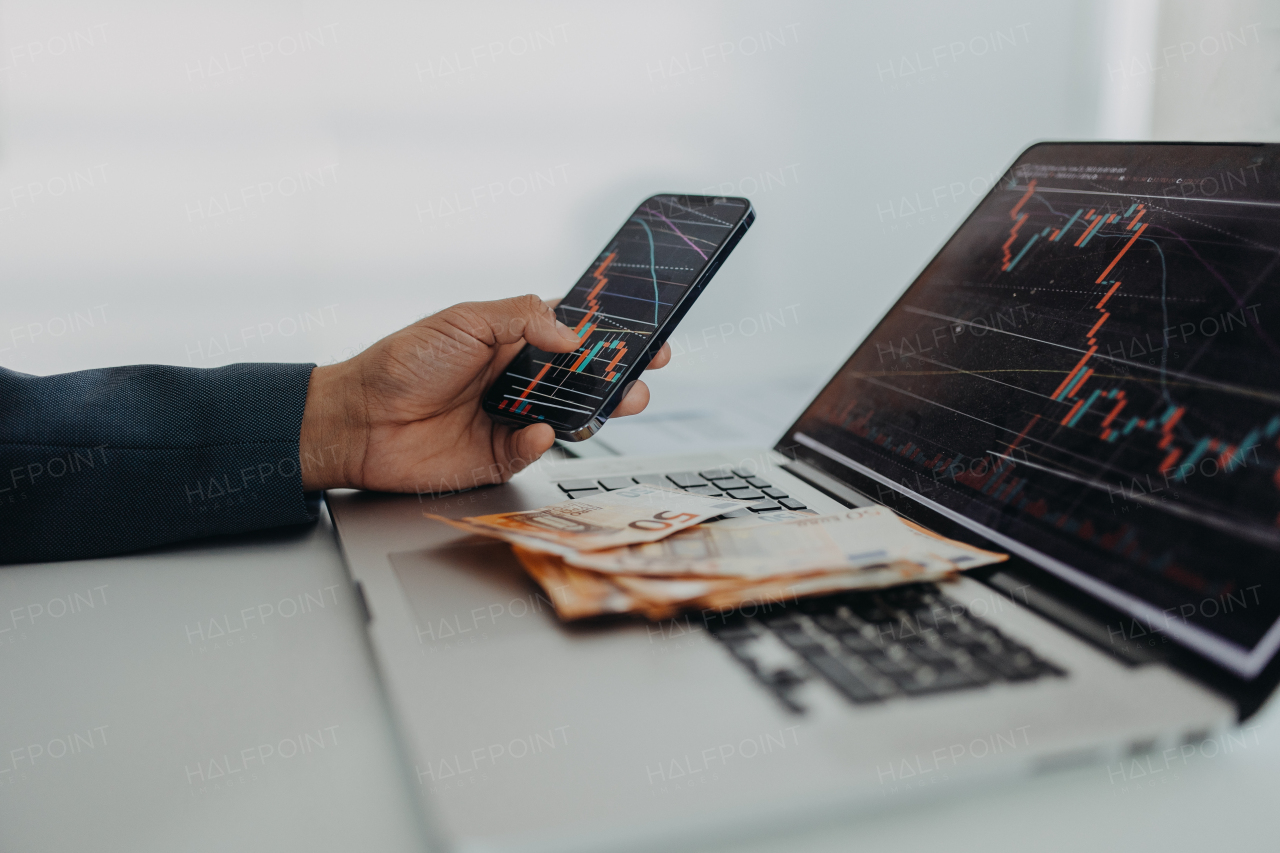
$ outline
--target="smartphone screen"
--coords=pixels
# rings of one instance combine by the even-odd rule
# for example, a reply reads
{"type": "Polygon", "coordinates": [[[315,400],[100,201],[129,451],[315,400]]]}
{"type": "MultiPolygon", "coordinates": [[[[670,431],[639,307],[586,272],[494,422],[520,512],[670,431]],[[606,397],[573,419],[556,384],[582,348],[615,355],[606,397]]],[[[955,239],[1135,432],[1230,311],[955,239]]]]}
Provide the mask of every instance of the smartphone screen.
{"type": "Polygon", "coordinates": [[[572,353],[552,354],[527,345],[488,392],[484,407],[497,419],[519,423],[547,422],[564,438],[581,438],[584,427],[594,432],[621,398],[620,392],[640,372],[746,230],[753,216],[750,203],[742,198],[660,195],[647,199],[631,215],[555,310],[560,320],[576,332],[582,344],[572,353]]]}

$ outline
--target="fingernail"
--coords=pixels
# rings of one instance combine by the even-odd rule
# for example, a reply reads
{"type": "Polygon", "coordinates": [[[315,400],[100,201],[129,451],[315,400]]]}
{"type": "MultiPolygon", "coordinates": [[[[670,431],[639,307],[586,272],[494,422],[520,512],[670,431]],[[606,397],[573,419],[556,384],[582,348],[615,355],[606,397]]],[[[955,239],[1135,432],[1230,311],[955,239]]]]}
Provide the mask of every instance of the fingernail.
{"type": "Polygon", "coordinates": [[[557,319],[556,324],[557,331],[566,336],[577,337],[577,334],[569,327],[557,319]]]}

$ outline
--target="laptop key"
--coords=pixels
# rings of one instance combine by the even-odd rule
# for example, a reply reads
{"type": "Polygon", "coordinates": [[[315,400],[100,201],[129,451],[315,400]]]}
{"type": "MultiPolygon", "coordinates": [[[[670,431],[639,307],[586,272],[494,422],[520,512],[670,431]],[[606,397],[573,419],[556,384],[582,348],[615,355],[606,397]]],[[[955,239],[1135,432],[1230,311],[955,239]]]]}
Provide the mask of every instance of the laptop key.
{"type": "Polygon", "coordinates": [[[572,480],[562,481],[557,484],[561,490],[566,492],[589,489],[596,489],[597,485],[596,481],[591,479],[574,479],[572,480]]]}
{"type": "Polygon", "coordinates": [[[710,485],[704,485],[702,486],[695,486],[689,487],[685,490],[694,494],[704,495],[711,497],[722,497],[723,493],[718,489],[710,485]]]}
{"type": "Polygon", "coordinates": [[[627,488],[635,484],[631,477],[606,477],[598,479],[599,485],[609,491],[627,488]]]}
{"type": "Polygon", "coordinates": [[[852,702],[861,703],[877,701],[880,697],[850,670],[831,654],[824,650],[805,654],[806,661],[852,702]]]}
{"type": "Polygon", "coordinates": [[[844,646],[854,652],[865,657],[868,653],[879,653],[880,649],[878,645],[859,633],[854,632],[852,633],[843,633],[839,634],[839,639],[844,646]]]}
{"type": "Polygon", "coordinates": [[[725,479],[729,479],[734,477],[733,473],[727,469],[712,469],[699,472],[700,476],[709,481],[725,479]]]}
{"type": "Polygon", "coordinates": [[[783,629],[774,629],[777,636],[787,645],[798,650],[803,650],[811,648],[818,648],[822,645],[812,636],[797,626],[783,629]]]}
{"type": "Polygon", "coordinates": [[[771,488],[773,484],[761,478],[755,476],[746,478],[746,479],[749,484],[757,488],[771,488]]]}
{"type": "Polygon", "coordinates": [[[823,629],[837,635],[857,631],[856,627],[838,616],[827,613],[821,613],[814,616],[814,621],[823,629]]]}
{"type": "Polygon", "coordinates": [[[602,490],[598,488],[591,488],[589,489],[576,489],[568,492],[570,499],[577,499],[591,495],[602,493],[602,490]]]}
{"type": "Polygon", "coordinates": [[[914,673],[919,667],[909,660],[896,660],[876,650],[862,653],[860,657],[880,672],[897,681],[914,677],[914,673]]]}
{"type": "Polygon", "coordinates": [[[1028,680],[1036,677],[1042,672],[1038,663],[1027,651],[1004,650],[1004,653],[980,649],[972,653],[981,665],[1009,681],[1028,680]]]}
{"type": "Polygon", "coordinates": [[[686,488],[696,486],[707,485],[707,482],[698,474],[691,472],[679,472],[666,475],[668,480],[672,483],[681,488],[686,488]]]}
{"type": "Polygon", "coordinates": [[[719,488],[724,490],[752,488],[748,482],[742,478],[734,477],[717,480],[714,484],[719,488]]]}
{"type": "Polygon", "coordinates": [[[775,511],[782,509],[782,505],[777,502],[769,500],[764,500],[750,505],[747,509],[751,512],[757,513],[775,511]]]}
{"type": "MultiPolygon", "coordinates": [[[[796,511],[806,509],[808,507],[802,502],[792,498],[783,497],[777,501],[781,506],[787,509],[796,511]]],[[[770,491],[776,491],[774,490],[765,490],[766,494],[770,491]]]]}
{"type": "Polygon", "coordinates": [[[663,474],[639,474],[633,476],[632,479],[641,484],[657,485],[669,488],[672,484],[663,474]]]}
{"type": "Polygon", "coordinates": [[[918,695],[979,686],[983,683],[960,669],[952,669],[941,671],[936,670],[930,667],[925,667],[916,672],[916,678],[898,683],[905,693],[912,695],[918,695]]]}
{"type": "Polygon", "coordinates": [[[746,508],[737,509],[724,513],[717,518],[736,518],[745,517],[750,515],[746,508]]]}
{"type": "Polygon", "coordinates": [[[733,498],[743,500],[757,500],[764,499],[765,495],[757,489],[751,488],[738,488],[740,489],[726,490],[726,493],[733,498]]]}
{"type": "Polygon", "coordinates": [[[913,655],[928,664],[935,666],[945,665],[951,661],[950,657],[925,643],[905,640],[901,643],[913,655]]]}
{"type": "Polygon", "coordinates": [[[761,489],[764,494],[768,497],[775,500],[790,497],[787,493],[780,489],[772,487],[766,487],[761,489]]]}

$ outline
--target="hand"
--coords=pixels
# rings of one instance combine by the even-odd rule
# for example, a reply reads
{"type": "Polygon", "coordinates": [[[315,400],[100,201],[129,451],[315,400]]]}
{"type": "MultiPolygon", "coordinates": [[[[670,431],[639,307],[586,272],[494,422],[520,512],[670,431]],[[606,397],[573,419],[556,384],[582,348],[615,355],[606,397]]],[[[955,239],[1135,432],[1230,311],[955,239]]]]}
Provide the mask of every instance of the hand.
{"type": "MultiPolygon", "coordinates": [[[[554,430],[546,423],[517,428],[493,422],[481,407],[482,396],[526,342],[550,352],[571,352],[581,344],[576,334],[557,320],[552,307],[534,295],[455,305],[384,338],[349,361],[313,369],[305,403],[300,440],[300,463],[305,490],[345,487],[398,492],[439,492],[505,481],[545,453],[554,443],[554,430]]],[[[635,415],[646,407],[650,394],[644,382],[637,380],[611,416],[635,415]]],[[[647,368],[659,368],[670,362],[671,349],[665,344],[647,368]]]]}

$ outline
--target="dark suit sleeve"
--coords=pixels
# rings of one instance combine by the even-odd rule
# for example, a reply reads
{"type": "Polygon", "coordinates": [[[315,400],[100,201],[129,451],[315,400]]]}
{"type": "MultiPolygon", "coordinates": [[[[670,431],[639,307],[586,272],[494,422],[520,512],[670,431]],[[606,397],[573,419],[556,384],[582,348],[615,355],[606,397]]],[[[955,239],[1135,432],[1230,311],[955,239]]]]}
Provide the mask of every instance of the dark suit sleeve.
{"type": "Polygon", "coordinates": [[[103,369],[40,377],[0,369],[0,563],[75,559],[116,554],[183,539],[314,521],[317,505],[304,496],[299,469],[299,435],[312,364],[238,364],[214,369],[145,365],[103,369]]]}

